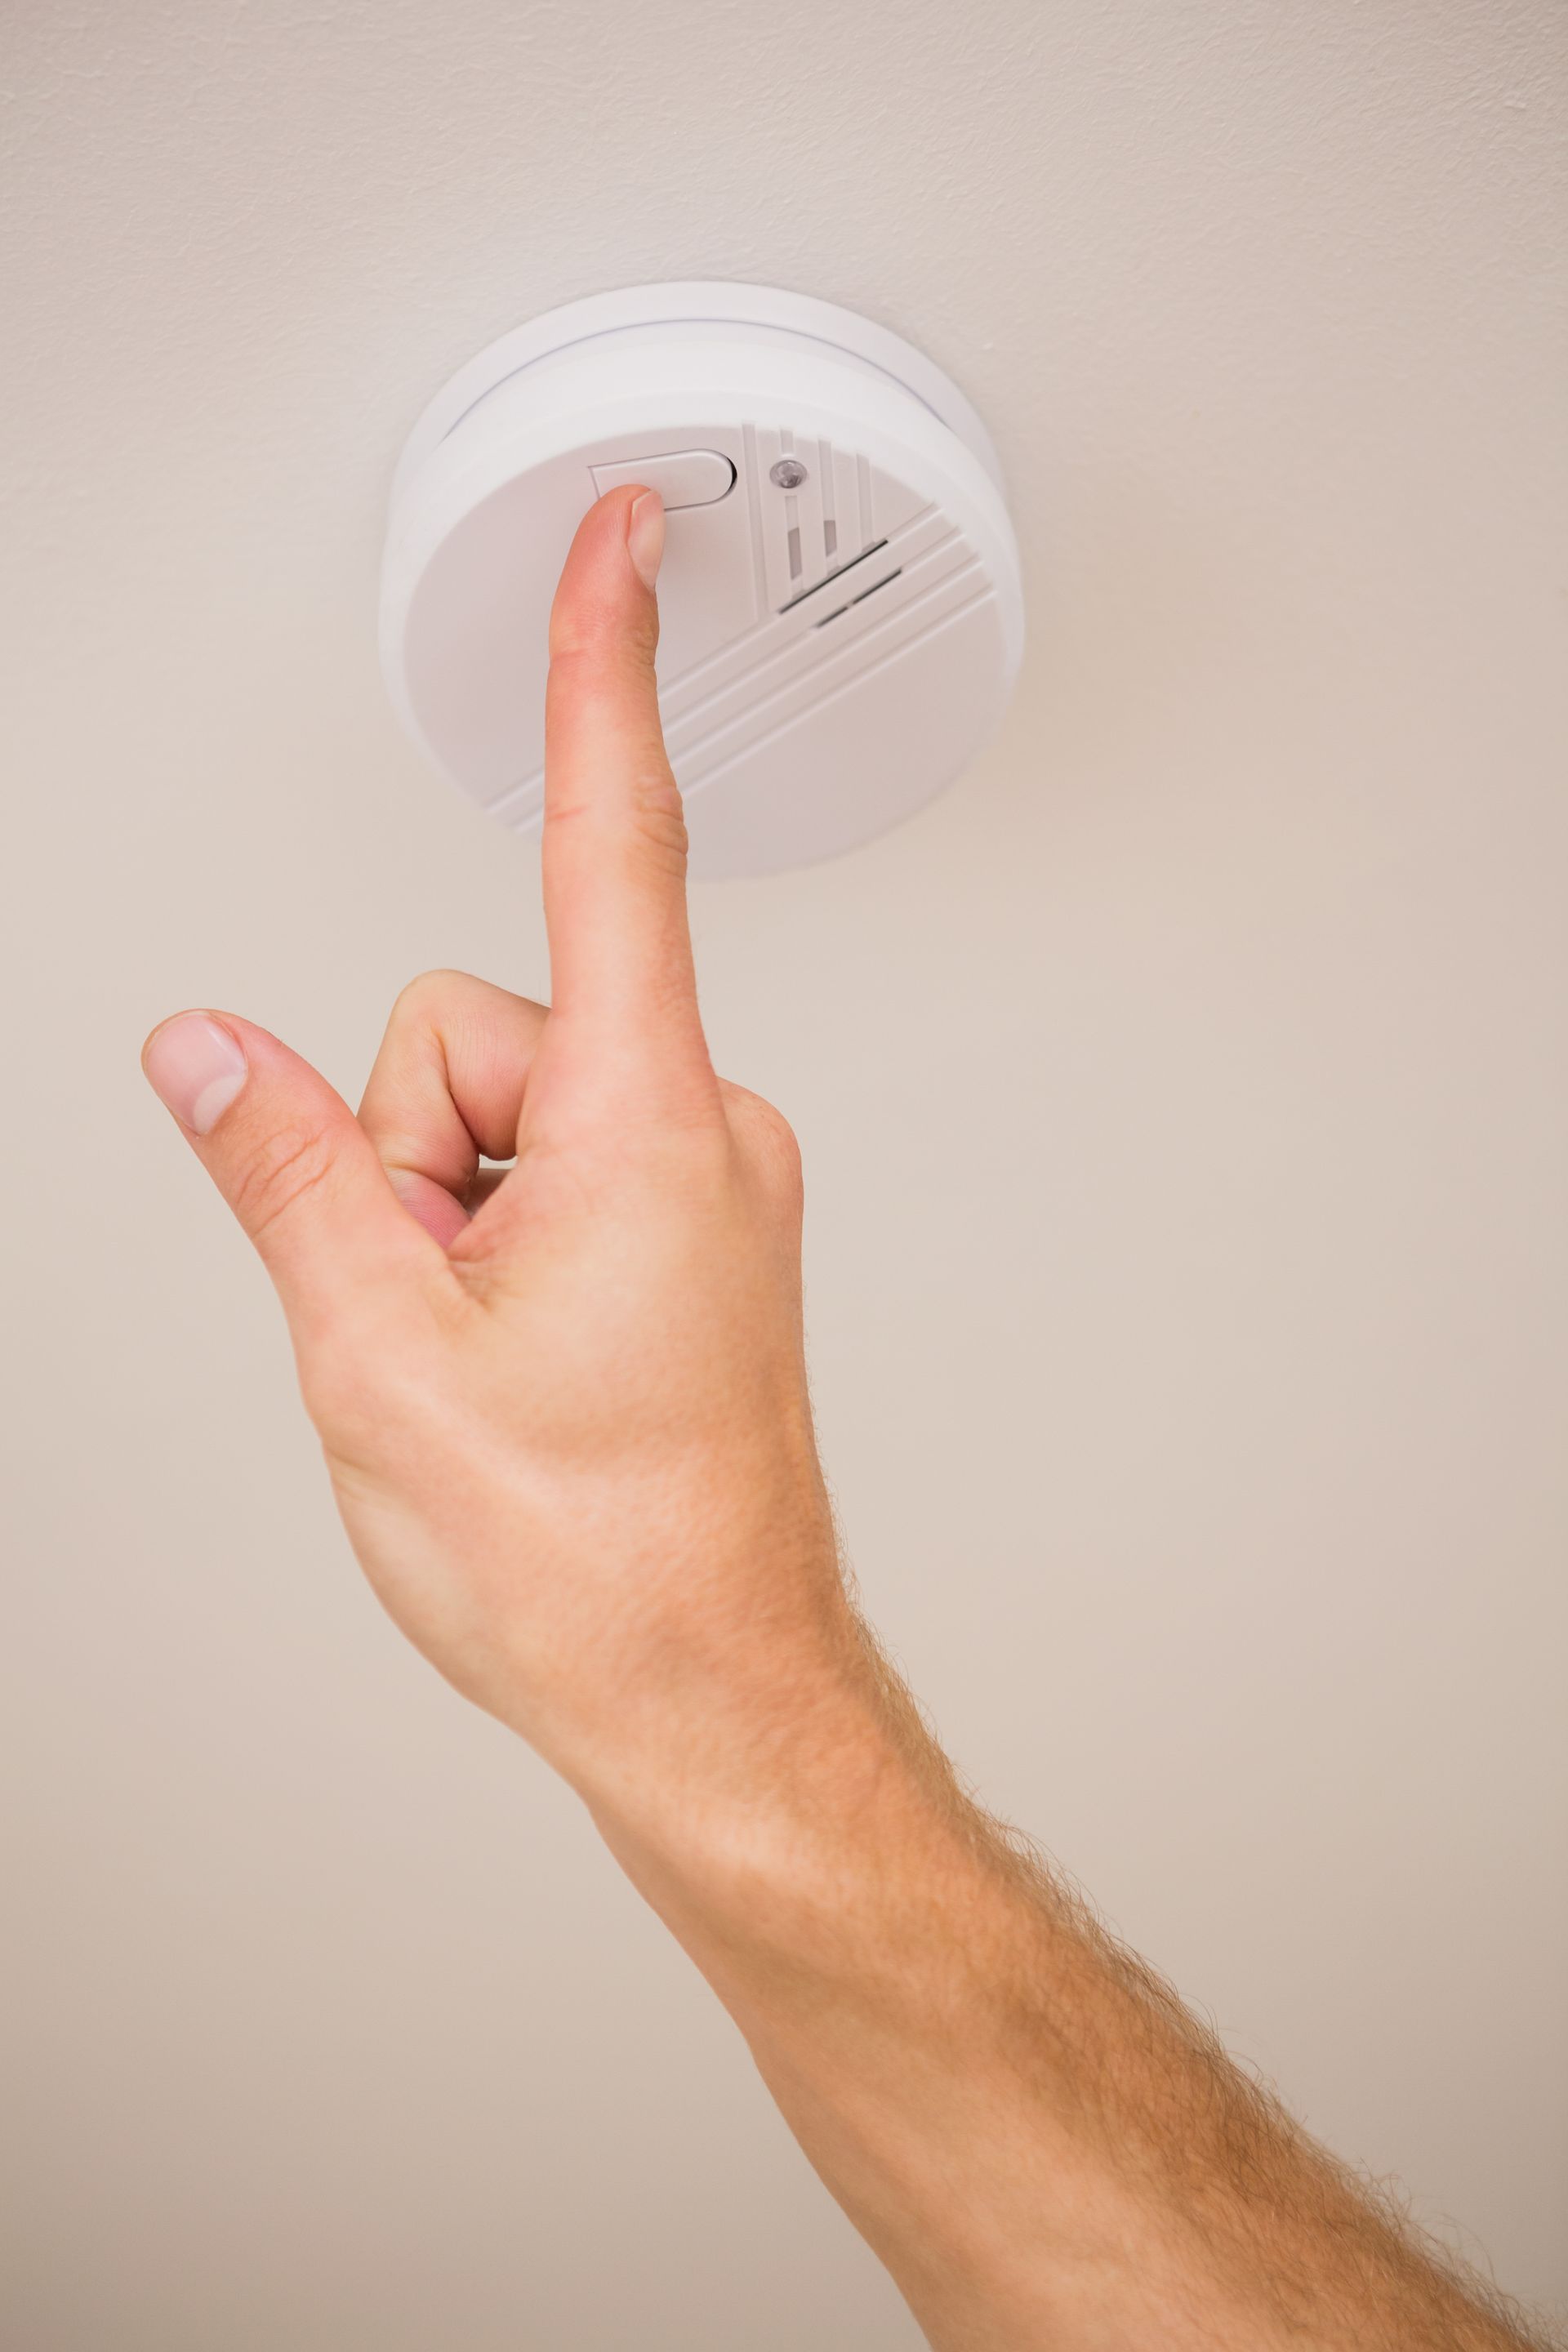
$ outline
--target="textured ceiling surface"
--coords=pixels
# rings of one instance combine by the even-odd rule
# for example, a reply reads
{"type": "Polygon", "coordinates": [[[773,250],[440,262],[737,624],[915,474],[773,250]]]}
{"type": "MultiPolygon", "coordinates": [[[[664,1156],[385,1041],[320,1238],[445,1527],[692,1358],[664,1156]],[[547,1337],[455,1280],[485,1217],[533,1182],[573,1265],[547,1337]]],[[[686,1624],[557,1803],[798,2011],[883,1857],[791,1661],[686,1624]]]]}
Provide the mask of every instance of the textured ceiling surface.
{"type": "Polygon", "coordinates": [[[810,1337],[826,1449],[867,1601],[986,1800],[1027,1825],[1315,2127],[1529,2297],[1568,2298],[1568,1759],[1561,1700],[1568,1497],[1568,925],[1563,13],[1549,0],[1222,0],[754,5],[67,2],[11,8],[0,37],[0,509],[5,773],[6,1744],[5,2336],[35,2352],[306,2352],[912,2346],[908,2315],[798,2158],[730,2028],[540,1767],[449,1696],[373,1612],[335,1528],[267,1288],[139,1081],[140,1036],[180,1003],[231,1004],[284,1034],[352,1092],[398,984],[437,963],[547,988],[534,856],[424,773],[386,710],[374,659],[377,541],[393,457],[423,401],[472,351],[537,310],[620,282],[707,274],[777,282],[866,310],[948,367],[994,431],[1026,549],[1032,642],[1005,736],[930,812],[839,865],[697,895],[703,992],[720,1064],[781,1102],[806,1151],[810,1337]]]}

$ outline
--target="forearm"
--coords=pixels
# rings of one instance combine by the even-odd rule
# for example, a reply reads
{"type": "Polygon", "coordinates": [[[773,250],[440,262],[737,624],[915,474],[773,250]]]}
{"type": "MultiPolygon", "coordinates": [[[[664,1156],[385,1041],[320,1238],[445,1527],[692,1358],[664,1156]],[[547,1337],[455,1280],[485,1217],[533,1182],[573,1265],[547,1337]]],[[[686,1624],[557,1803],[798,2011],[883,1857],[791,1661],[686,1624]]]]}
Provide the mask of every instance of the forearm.
{"type": "Polygon", "coordinates": [[[685,1739],[667,1778],[640,1759],[635,1794],[586,1791],[608,1843],[730,2009],[789,2123],[829,2187],[898,2280],[934,2346],[973,2352],[1124,2347],[1332,2346],[1489,2352],[1531,2341],[1415,2242],[1247,2079],[1158,1980],[1100,1931],[1077,1901],[964,1797],[906,1695],[857,1631],[804,1685],[796,1675],[685,1739]]]}

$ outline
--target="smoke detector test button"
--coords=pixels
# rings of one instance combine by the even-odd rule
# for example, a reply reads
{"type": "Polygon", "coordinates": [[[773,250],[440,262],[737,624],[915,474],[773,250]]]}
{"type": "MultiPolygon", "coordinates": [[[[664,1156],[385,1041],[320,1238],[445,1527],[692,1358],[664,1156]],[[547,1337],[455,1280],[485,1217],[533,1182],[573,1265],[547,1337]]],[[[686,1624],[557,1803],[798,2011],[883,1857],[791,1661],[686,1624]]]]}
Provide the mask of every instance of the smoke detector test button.
{"type": "Polygon", "coordinates": [[[667,510],[714,504],[729,493],[736,479],[736,467],[730,458],[711,450],[697,449],[594,466],[590,469],[599,496],[624,485],[636,482],[658,493],[667,510]]]}

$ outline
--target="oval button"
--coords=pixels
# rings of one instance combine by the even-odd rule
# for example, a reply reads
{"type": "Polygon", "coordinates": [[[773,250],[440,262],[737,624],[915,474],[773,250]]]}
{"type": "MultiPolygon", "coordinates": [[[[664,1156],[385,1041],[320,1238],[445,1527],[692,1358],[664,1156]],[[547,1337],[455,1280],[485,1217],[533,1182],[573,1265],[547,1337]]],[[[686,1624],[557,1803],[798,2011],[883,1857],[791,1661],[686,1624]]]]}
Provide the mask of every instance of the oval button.
{"type": "Polygon", "coordinates": [[[735,484],[736,468],[731,459],[712,450],[697,449],[596,465],[590,468],[598,496],[623,485],[636,482],[658,492],[668,510],[710,504],[722,499],[735,484]]]}

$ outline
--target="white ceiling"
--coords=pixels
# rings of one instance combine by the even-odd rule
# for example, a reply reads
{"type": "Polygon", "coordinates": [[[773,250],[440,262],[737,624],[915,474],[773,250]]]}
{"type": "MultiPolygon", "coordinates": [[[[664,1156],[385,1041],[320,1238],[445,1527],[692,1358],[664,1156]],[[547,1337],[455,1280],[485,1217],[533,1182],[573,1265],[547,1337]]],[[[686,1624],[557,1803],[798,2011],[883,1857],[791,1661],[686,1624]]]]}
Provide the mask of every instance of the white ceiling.
{"type": "Polygon", "coordinates": [[[698,897],[704,992],[721,1064],[782,1102],[807,1151],[813,1364],[830,1465],[868,1603],[986,1797],[1029,1825],[1336,2146],[1405,2184],[1524,2294],[1568,2297],[1568,1756],[1561,1696],[1568,1506],[1568,925],[1564,172],[1568,21],[1552,0],[801,5],[76,3],[10,12],[0,104],[7,868],[12,1563],[0,1705],[14,1741],[5,2273],[28,2351],[392,2352],[909,2347],[912,2327],[776,2124],[728,2026],[601,1857],[572,1801],[404,1653],[359,1591],[328,1507],[265,1286],[140,1085],[135,1048],[155,1017],[191,1000],[233,1005],[280,1030],[352,1090],[399,982],[437,962],[545,988],[533,856],[423,773],[384,706],[373,646],[378,530],[392,457],[423,400],[475,349],[538,309],[621,281],[702,274],[772,280],[858,307],[925,346],[975,400],[997,437],[1026,551],[1033,645],[1005,738],[927,815],[840,866],[698,897]]]}

